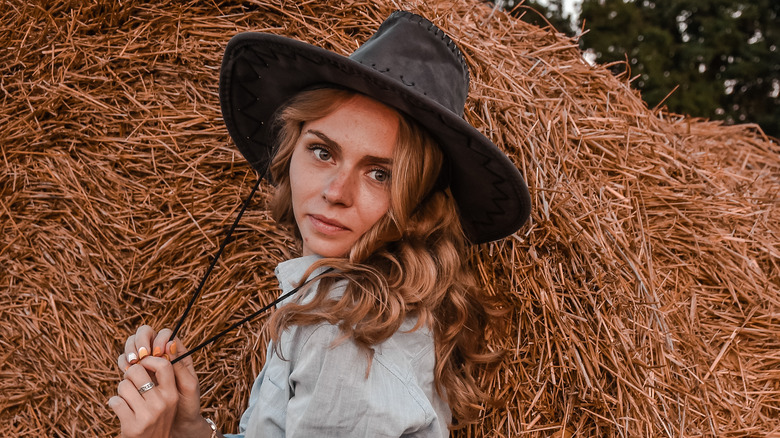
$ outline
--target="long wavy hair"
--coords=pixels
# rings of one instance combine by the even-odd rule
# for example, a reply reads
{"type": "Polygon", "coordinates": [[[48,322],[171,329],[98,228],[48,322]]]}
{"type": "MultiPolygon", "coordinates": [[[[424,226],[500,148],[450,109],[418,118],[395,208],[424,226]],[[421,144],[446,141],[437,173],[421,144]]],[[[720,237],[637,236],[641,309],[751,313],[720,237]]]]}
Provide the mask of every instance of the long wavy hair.
{"type": "MultiPolygon", "coordinates": [[[[440,149],[426,131],[401,114],[391,177],[389,211],[357,241],[346,257],[319,260],[306,274],[323,265],[335,267],[338,273],[323,278],[313,299],[305,304],[289,304],[276,311],[269,324],[272,338],[278,341],[281,331],[292,325],[307,325],[325,322],[339,326],[345,340],[348,336],[371,355],[372,347],[391,337],[409,315],[419,318],[415,329],[429,326],[434,335],[436,362],[434,379],[438,393],[447,399],[458,427],[474,422],[483,404],[492,399],[480,386],[475,377],[479,370],[497,364],[501,353],[489,352],[485,344],[485,333],[489,326],[501,319],[490,298],[477,287],[473,273],[467,265],[468,242],[461,227],[454,200],[447,188],[440,187],[437,182],[444,158],[440,149]],[[344,295],[337,300],[327,295],[333,283],[342,279],[349,279],[344,295]]],[[[352,91],[324,88],[301,92],[278,113],[278,149],[269,169],[278,187],[270,208],[277,221],[290,227],[299,236],[292,208],[289,170],[291,157],[304,123],[325,117],[355,95],[352,91]]]]}

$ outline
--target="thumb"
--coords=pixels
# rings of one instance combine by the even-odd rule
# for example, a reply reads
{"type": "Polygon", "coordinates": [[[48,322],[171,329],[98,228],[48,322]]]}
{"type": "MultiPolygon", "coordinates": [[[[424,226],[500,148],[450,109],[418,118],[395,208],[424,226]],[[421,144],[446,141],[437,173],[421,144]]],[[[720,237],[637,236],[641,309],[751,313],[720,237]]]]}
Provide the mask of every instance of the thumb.
{"type": "MultiPolygon", "coordinates": [[[[193,364],[192,358],[189,356],[183,358],[172,366],[179,398],[176,417],[185,424],[193,424],[203,421],[200,414],[200,396],[198,379],[193,364]]],[[[179,338],[175,338],[165,344],[165,352],[171,360],[178,358],[188,351],[179,338]]]]}
{"type": "MultiPolygon", "coordinates": [[[[173,364],[173,369],[179,393],[184,397],[191,399],[199,399],[199,391],[197,374],[196,374],[191,356],[188,356],[173,364]]],[[[178,337],[166,344],[166,352],[172,361],[188,351],[178,337]]]]}

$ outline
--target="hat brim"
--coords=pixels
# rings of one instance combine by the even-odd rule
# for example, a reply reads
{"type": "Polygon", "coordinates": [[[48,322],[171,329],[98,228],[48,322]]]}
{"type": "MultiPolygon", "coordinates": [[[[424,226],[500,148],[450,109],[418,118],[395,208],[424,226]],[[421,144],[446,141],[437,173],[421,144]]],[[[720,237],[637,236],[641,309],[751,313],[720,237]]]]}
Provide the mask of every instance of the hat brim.
{"type": "Polygon", "coordinates": [[[242,33],[232,38],[226,49],[220,76],[220,98],[223,116],[229,132],[241,153],[257,171],[264,175],[272,155],[275,141],[271,123],[274,113],[291,98],[304,89],[325,84],[332,84],[357,91],[405,113],[422,126],[435,138],[447,157],[450,187],[457,204],[462,224],[468,238],[474,243],[483,243],[503,238],[519,229],[530,215],[530,197],[527,186],[517,168],[499,148],[462,118],[414,89],[403,84],[349,58],[321,48],[282,36],[262,33],[242,33]]]}

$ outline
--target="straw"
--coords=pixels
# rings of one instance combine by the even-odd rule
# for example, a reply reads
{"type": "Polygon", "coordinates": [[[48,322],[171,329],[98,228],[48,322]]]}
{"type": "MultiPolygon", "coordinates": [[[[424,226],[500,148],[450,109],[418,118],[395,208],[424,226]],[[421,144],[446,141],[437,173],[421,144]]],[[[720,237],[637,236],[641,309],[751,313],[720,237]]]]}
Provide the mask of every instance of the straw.
{"type": "MultiPolygon", "coordinates": [[[[174,326],[256,178],[232,144],[218,110],[218,70],[229,37],[245,30],[272,31],[348,55],[395,9],[405,8],[429,17],[458,42],[473,74],[465,117],[507,153],[528,180],[534,204],[530,222],[512,237],[472,249],[471,261],[481,286],[508,310],[505,329],[487,334],[490,348],[507,350],[507,359],[496,372],[478,377],[504,404],[484,410],[479,423],[455,432],[455,436],[525,437],[572,436],[771,436],[780,430],[780,146],[753,125],[731,126],[648,108],[628,80],[584,61],[574,39],[514,19],[486,4],[462,0],[445,1],[254,2],[11,2],[0,8],[0,271],[0,429],[7,436],[116,436],[120,425],[106,403],[122,376],[115,362],[128,335],[144,322],[156,328],[174,326]]],[[[179,333],[187,346],[194,346],[274,300],[279,293],[273,271],[276,264],[300,253],[289,231],[278,227],[265,209],[273,188],[263,183],[179,333]]],[[[253,380],[262,367],[268,338],[261,318],[222,338],[219,344],[192,356],[201,384],[202,408],[226,433],[235,431],[253,380]]]]}

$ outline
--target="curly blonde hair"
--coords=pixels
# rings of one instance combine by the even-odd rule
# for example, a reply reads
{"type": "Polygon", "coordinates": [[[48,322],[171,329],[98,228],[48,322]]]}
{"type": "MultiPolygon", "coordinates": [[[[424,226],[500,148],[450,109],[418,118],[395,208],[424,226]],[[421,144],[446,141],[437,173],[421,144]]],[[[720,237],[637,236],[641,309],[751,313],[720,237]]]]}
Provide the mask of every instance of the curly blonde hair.
{"type": "MultiPolygon", "coordinates": [[[[338,326],[344,335],[368,350],[392,336],[408,316],[418,317],[417,327],[430,326],[434,335],[436,362],[434,379],[440,395],[445,396],[459,426],[474,422],[483,403],[491,398],[480,387],[475,377],[480,368],[497,364],[500,353],[489,352],[485,346],[485,330],[498,319],[499,313],[478,287],[466,261],[468,244],[460,223],[455,202],[448,189],[438,187],[437,182],[444,158],[440,149],[427,132],[402,114],[400,120],[391,181],[389,211],[357,241],[347,256],[340,259],[322,259],[310,269],[325,265],[335,267],[338,273],[322,279],[314,298],[305,304],[290,304],[279,309],[270,320],[271,335],[277,342],[282,331],[292,325],[307,325],[325,322],[338,326]],[[342,297],[336,300],[328,297],[329,288],[336,280],[345,278],[350,280],[342,297]]],[[[343,103],[356,95],[353,91],[323,88],[301,92],[278,113],[279,142],[270,170],[278,188],[270,208],[277,221],[291,227],[299,236],[292,209],[289,171],[291,157],[304,123],[327,116],[343,103]]]]}

